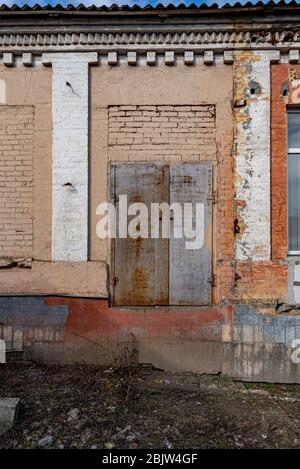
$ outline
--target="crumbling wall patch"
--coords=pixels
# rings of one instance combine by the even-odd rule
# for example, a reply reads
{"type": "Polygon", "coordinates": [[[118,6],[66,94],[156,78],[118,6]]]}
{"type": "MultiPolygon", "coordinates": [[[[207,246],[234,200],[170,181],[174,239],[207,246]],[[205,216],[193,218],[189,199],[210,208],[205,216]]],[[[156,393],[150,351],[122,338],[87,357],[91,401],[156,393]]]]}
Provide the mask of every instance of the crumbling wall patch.
{"type": "Polygon", "coordinates": [[[244,260],[251,259],[255,261],[270,259],[270,75],[270,59],[266,52],[236,52],[234,66],[234,99],[235,139],[235,189],[237,226],[244,227],[238,231],[235,241],[235,255],[238,260],[244,260]]]}

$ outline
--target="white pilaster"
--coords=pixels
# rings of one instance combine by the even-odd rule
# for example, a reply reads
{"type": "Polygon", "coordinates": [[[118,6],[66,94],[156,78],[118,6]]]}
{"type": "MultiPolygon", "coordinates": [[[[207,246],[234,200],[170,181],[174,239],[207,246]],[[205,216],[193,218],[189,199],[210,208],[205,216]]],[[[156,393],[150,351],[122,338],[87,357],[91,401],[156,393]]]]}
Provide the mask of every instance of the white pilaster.
{"type": "Polygon", "coordinates": [[[244,89],[244,99],[245,105],[238,105],[236,109],[235,150],[235,189],[237,204],[238,225],[241,233],[237,236],[235,243],[235,257],[240,260],[270,260],[270,128],[270,63],[279,57],[270,52],[265,51],[250,53],[238,61],[235,79],[240,81],[235,85],[244,89]]]}
{"type": "Polygon", "coordinates": [[[88,75],[89,63],[97,63],[97,53],[55,53],[43,55],[43,63],[52,63],[52,261],[86,261],[88,257],[88,75]]]}

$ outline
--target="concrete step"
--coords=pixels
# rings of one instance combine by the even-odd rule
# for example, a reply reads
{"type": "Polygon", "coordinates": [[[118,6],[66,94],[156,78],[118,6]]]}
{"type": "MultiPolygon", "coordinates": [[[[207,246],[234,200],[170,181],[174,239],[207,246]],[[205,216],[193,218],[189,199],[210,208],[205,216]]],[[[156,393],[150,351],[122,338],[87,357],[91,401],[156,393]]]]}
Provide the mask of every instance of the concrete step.
{"type": "Polygon", "coordinates": [[[19,405],[20,399],[18,398],[0,398],[0,435],[11,428],[17,419],[18,417],[19,405]]]}

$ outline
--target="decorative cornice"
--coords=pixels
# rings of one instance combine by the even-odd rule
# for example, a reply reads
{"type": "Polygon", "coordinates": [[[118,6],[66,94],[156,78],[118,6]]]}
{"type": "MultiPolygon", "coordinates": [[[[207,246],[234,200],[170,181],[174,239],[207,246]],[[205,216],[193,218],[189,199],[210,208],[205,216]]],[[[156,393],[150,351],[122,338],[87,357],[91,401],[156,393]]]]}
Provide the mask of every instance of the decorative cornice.
{"type": "MultiPolygon", "coordinates": [[[[110,51],[101,53],[88,51],[76,51],[72,53],[70,51],[45,53],[35,55],[30,52],[24,52],[21,57],[11,52],[4,52],[2,58],[2,63],[6,66],[11,67],[22,64],[25,66],[41,65],[50,66],[58,59],[67,62],[69,58],[74,59],[75,55],[79,61],[87,61],[92,65],[105,64],[110,66],[114,66],[126,63],[131,66],[142,65],[147,65],[151,66],[164,63],[167,65],[175,65],[180,62],[186,65],[202,64],[210,66],[219,63],[231,65],[235,62],[235,53],[231,50],[226,50],[221,53],[208,50],[198,53],[191,50],[186,50],[182,53],[174,50],[158,51],[149,50],[144,53],[133,51],[129,51],[122,53],[115,51],[110,51]]],[[[299,57],[299,51],[294,50],[289,52],[289,54],[283,54],[278,50],[264,50],[265,58],[272,63],[279,63],[281,59],[285,62],[296,63],[296,58],[299,57]]]]}
{"type": "Polygon", "coordinates": [[[145,29],[142,25],[139,31],[119,30],[115,32],[113,25],[110,31],[89,31],[85,29],[73,31],[31,32],[0,33],[0,62],[9,67],[20,64],[31,66],[41,64],[50,65],[45,58],[45,53],[76,52],[95,53],[98,62],[113,66],[123,63],[130,65],[153,65],[164,62],[168,65],[174,65],[180,61],[187,65],[199,64],[212,65],[216,63],[232,64],[234,60],[234,52],[241,50],[252,51],[264,51],[270,55],[270,61],[274,63],[298,63],[300,59],[299,53],[300,47],[300,32],[287,30],[281,31],[264,30],[230,31],[231,25],[220,26],[220,30],[204,30],[202,24],[200,32],[190,25],[185,25],[185,30],[179,30],[177,25],[167,31],[163,25],[160,31],[156,24],[151,32],[151,26],[147,25],[145,29]]]}
{"type": "Polygon", "coordinates": [[[244,31],[240,32],[216,31],[202,31],[200,32],[190,31],[188,29],[183,32],[90,32],[80,32],[30,33],[0,34],[0,49],[21,50],[30,49],[39,50],[74,49],[74,47],[80,49],[95,48],[93,49],[132,48],[137,49],[187,47],[198,49],[217,48],[222,49],[231,47],[235,49],[244,48],[250,49],[279,48],[293,48],[295,45],[299,47],[300,41],[300,30],[296,32],[288,31],[244,31]]]}

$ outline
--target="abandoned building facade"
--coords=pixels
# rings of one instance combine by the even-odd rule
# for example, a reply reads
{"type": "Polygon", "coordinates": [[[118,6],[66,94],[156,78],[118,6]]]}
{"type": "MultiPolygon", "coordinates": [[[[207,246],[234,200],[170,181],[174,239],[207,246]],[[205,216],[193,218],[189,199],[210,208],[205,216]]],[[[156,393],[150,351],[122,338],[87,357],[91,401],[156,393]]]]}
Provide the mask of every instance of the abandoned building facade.
{"type": "Polygon", "coordinates": [[[243,6],[237,2],[157,2],[107,3],[95,0],[92,4],[46,5],[42,2],[4,2],[0,8],[0,334],[8,352],[18,353],[26,360],[39,360],[49,363],[88,363],[110,365],[125,355],[163,369],[211,373],[223,373],[243,380],[300,382],[300,367],[297,352],[300,342],[300,38],[298,2],[249,2],[243,6]],[[201,249],[185,250],[183,239],[166,238],[102,239],[97,235],[98,205],[107,201],[117,206],[123,193],[131,203],[196,202],[204,204],[204,240],[201,249]]]}

